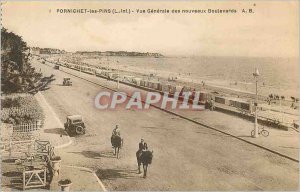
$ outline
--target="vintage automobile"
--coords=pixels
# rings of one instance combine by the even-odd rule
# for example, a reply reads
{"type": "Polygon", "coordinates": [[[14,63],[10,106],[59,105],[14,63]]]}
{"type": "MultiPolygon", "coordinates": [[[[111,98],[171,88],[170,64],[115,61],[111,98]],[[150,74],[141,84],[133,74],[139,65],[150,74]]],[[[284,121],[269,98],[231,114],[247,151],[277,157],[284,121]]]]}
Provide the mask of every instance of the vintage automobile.
{"type": "Polygon", "coordinates": [[[66,86],[72,86],[72,80],[71,82],[70,78],[64,78],[63,81],[63,85],[66,86]]]}
{"type": "Polygon", "coordinates": [[[80,115],[70,115],[69,117],[68,115],[66,119],[67,121],[64,125],[66,131],[70,134],[76,134],[80,135],[81,133],[81,135],[85,134],[85,125],[83,121],[83,117],[80,115]]]}

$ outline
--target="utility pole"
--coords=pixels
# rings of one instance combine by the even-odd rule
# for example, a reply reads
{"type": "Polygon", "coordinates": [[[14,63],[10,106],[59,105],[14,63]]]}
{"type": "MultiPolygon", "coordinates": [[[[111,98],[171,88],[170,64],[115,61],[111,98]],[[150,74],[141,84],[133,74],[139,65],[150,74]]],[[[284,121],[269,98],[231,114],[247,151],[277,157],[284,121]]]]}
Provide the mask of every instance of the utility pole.
{"type": "Polygon", "coordinates": [[[258,106],[258,79],[259,73],[258,68],[256,68],[254,74],[253,72],[254,79],[255,77],[256,89],[255,104],[255,115],[254,130],[255,134],[252,136],[255,138],[259,137],[258,136],[258,126],[257,117],[258,119],[257,115],[258,115],[257,113],[258,109],[257,104],[258,106]]]}

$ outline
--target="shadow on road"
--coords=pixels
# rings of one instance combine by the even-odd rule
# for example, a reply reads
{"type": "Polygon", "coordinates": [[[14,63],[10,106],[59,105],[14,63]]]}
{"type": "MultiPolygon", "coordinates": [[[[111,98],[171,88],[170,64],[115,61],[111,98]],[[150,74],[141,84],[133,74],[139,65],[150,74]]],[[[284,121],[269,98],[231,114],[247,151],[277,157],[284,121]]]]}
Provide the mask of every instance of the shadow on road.
{"type": "Polygon", "coordinates": [[[99,152],[91,151],[84,151],[80,152],[71,152],[69,153],[80,154],[88,158],[91,158],[98,159],[102,157],[105,158],[116,158],[116,157],[113,153],[112,151],[103,151],[99,152]]]}
{"type": "Polygon", "coordinates": [[[114,180],[119,178],[128,179],[136,178],[136,170],[132,170],[116,169],[99,169],[98,171],[97,169],[96,175],[103,180],[114,180]]]}
{"type": "Polygon", "coordinates": [[[250,135],[239,135],[236,137],[247,138],[252,138],[252,136],[250,135]]]}
{"type": "Polygon", "coordinates": [[[175,131],[185,131],[183,130],[177,129],[173,129],[161,127],[155,127],[151,126],[153,127],[149,126],[144,126],[141,128],[148,129],[152,129],[156,130],[154,129],[160,130],[175,131]]]}
{"type": "Polygon", "coordinates": [[[116,158],[116,156],[114,155],[112,150],[105,150],[107,151],[102,151],[99,153],[100,157],[112,158],[116,158]]]}
{"type": "Polygon", "coordinates": [[[285,148],[298,150],[300,148],[296,147],[284,146],[278,146],[284,148],[285,148]]]}
{"type": "Polygon", "coordinates": [[[44,133],[50,133],[54,134],[65,135],[66,137],[67,133],[63,130],[65,129],[59,128],[53,128],[51,129],[44,129],[44,133]]]}
{"type": "Polygon", "coordinates": [[[211,135],[219,137],[229,137],[231,136],[227,135],[221,133],[217,134],[219,133],[213,134],[215,133],[210,133],[198,131],[194,133],[202,134],[211,135]]]}

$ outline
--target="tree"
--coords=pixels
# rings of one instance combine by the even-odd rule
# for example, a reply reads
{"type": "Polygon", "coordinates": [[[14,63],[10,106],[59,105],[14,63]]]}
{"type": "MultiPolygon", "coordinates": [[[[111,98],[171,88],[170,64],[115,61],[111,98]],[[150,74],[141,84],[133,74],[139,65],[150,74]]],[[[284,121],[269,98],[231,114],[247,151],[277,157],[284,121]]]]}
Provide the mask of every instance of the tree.
{"type": "Polygon", "coordinates": [[[8,32],[6,28],[2,28],[1,31],[1,87],[3,93],[7,93],[26,92],[33,87],[33,84],[41,79],[42,75],[41,73],[36,73],[35,68],[31,67],[29,60],[30,54],[29,49],[26,44],[21,37],[17,35],[12,32],[8,32]]]}

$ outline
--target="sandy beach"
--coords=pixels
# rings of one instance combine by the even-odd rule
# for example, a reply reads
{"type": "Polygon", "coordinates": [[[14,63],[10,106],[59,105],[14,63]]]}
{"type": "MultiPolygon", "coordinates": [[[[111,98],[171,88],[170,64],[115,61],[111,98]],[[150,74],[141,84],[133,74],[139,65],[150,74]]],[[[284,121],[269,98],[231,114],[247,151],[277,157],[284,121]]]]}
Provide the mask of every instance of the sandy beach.
{"type": "MultiPolygon", "coordinates": [[[[118,61],[114,57],[110,57],[90,56],[74,54],[73,55],[67,54],[56,56],[51,56],[50,60],[57,61],[61,61],[86,65],[98,67],[103,67],[116,70],[120,69],[120,75],[127,75],[134,76],[145,79],[149,79],[162,82],[184,86],[192,87],[198,90],[202,91],[215,92],[220,95],[233,97],[244,98],[248,100],[251,100],[255,98],[255,84],[253,79],[253,82],[239,81],[231,81],[219,79],[213,78],[215,77],[203,76],[196,77],[189,73],[183,72],[179,73],[175,73],[170,70],[154,68],[144,67],[137,65],[133,65],[126,63],[122,63],[118,61]],[[172,79],[172,82],[167,80],[172,79]]],[[[286,98],[283,100],[272,102],[276,105],[291,106],[292,103],[291,96],[297,95],[298,89],[287,89],[283,88],[273,85],[264,84],[263,82],[259,82],[258,86],[259,103],[267,103],[267,100],[270,93],[275,93],[286,98]]],[[[294,109],[294,113],[298,113],[298,109],[294,109]]],[[[144,58],[138,58],[140,60],[144,58]]]]}

